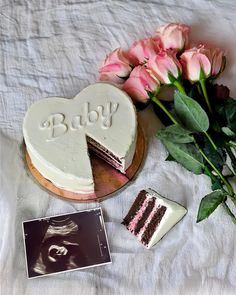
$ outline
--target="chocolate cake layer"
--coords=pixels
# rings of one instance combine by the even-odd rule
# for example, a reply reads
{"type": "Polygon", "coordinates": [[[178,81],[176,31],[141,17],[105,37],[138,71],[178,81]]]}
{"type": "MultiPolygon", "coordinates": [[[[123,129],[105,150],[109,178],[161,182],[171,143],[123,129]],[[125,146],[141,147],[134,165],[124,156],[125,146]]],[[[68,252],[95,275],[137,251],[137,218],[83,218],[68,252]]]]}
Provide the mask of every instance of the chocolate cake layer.
{"type": "Polygon", "coordinates": [[[134,234],[137,235],[141,229],[145,224],[145,223],[153,209],[155,205],[155,198],[150,198],[150,201],[149,199],[148,204],[142,216],[139,220],[134,230],[134,234]]]}
{"type": "Polygon", "coordinates": [[[111,158],[117,161],[118,163],[122,164],[121,160],[111,152],[107,149],[98,143],[93,139],[91,137],[87,136],[87,139],[88,143],[97,149],[106,154],[111,158]]]}
{"type": "Polygon", "coordinates": [[[123,220],[122,224],[126,226],[130,225],[129,224],[136,214],[141,207],[146,198],[146,192],[145,190],[141,190],[134,202],[125,218],[123,220]]]}
{"type": "Polygon", "coordinates": [[[93,139],[91,137],[87,136],[87,141],[89,150],[93,151],[96,155],[118,170],[124,173],[124,168],[120,159],[107,149],[98,143],[93,139]]]}
{"type": "Polygon", "coordinates": [[[105,161],[112,166],[118,170],[122,170],[123,166],[118,163],[111,158],[106,154],[105,154],[101,151],[95,148],[95,147],[88,143],[88,147],[90,152],[92,152],[100,158],[105,161]]]}
{"type": "Polygon", "coordinates": [[[141,242],[147,246],[151,238],[156,230],[157,227],[160,223],[165,213],[167,208],[165,206],[161,206],[161,207],[157,209],[155,214],[154,215],[152,219],[149,223],[141,239],[141,242]]]}

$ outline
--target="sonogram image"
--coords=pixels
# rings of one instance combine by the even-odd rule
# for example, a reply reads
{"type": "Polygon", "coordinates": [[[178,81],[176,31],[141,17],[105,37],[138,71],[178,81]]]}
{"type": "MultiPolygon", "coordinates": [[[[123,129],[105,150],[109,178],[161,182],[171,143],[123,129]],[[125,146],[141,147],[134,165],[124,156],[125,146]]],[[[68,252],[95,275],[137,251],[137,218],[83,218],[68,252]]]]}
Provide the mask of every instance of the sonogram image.
{"type": "Polygon", "coordinates": [[[100,208],[96,209],[88,210],[75,213],[34,220],[23,222],[23,227],[25,243],[25,247],[28,275],[29,278],[45,275],[88,267],[111,263],[111,259],[104,224],[102,213],[100,208]]]}

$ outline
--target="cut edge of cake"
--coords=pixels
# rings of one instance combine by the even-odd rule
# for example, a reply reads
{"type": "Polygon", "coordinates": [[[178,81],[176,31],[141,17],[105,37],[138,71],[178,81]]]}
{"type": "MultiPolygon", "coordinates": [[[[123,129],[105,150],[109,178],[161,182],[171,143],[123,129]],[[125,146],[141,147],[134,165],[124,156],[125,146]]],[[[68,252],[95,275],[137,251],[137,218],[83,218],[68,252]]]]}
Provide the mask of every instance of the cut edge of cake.
{"type": "Polygon", "coordinates": [[[135,137],[130,147],[125,156],[121,157],[120,157],[113,152],[110,151],[106,146],[101,144],[97,141],[90,135],[87,134],[86,136],[88,147],[88,151],[93,153],[100,158],[119,171],[124,174],[126,174],[126,170],[129,168],[132,163],[134,156],[136,148],[137,138],[137,134],[135,134],[135,137]]]}
{"type": "Polygon", "coordinates": [[[147,189],[139,192],[139,193],[127,214],[122,222],[130,232],[134,234],[141,243],[148,249],[155,245],[172,227],[182,219],[187,212],[186,208],[175,202],[170,200],[163,197],[155,191],[151,189],[147,189]]]}

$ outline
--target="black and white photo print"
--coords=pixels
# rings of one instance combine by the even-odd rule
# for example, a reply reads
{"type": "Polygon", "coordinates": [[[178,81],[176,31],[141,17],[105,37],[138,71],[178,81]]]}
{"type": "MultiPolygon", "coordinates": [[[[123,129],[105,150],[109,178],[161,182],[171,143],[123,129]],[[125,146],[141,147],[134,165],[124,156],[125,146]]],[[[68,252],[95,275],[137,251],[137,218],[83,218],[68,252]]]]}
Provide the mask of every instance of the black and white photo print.
{"type": "Polygon", "coordinates": [[[107,264],[111,263],[111,259],[106,234],[102,212],[100,208],[74,213],[32,220],[23,222],[23,228],[25,247],[26,261],[28,276],[30,278],[78,269],[107,264]]]}

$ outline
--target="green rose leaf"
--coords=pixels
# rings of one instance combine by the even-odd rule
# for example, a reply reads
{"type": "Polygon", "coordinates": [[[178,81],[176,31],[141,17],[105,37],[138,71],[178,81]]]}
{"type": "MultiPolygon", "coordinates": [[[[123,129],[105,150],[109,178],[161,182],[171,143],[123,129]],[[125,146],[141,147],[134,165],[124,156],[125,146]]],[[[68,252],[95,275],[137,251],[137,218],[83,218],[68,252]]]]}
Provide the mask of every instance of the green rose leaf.
{"type": "MultiPolygon", "coordinates": [[[[216,104],[215,108],[218,115],[217,120],[220,121],[221,125],[228,127],[230,130],[236,133],[236,100],[231,98],[228,99],[224,101],[219,104],[216,104]]],[[[227,132],[226,128],[225,131],[227,132]]]]}
{"type": "Polygon", "coordinates": [[[222,188],[222,183],[220,179],[219,179],[211,173],[209,168],[206,165],[204,169],[204,174],[210,177],[211,181],[211,185],[212,183],[211,187],[212,191],[214,191],[222,188]]]}
{"type": "Polygon", "coordinates": [[[175,159],[169,154],[165,160],[166,161],[175,161],[175,159]]]}
{"type": "Polygon", "coordinates": [[[193,136],[189,135],[191,134],[191,132],[183,128],[179,125],[173,125],[160,129],[157,133],[157,135],[160,140],[165,140],[177,143],[189,143],[194,141],[193,136]]]}
{"type": "Polygon", "coordinates": [[[226,198],[226,193],[225,193],[221,190],[216,190],[211,193],[205,196],[201,201],[198,212],[197,219],[197,223],[209,217],[209,215],[213,213],[213,212],[226,198]]]}
{"type": "Polygon", "coordinates": [[[182,166],[196,174],[201,174],[204,166],[202,156],[198,150],[193,144],[175,143],[168,141],[162,140],[163,143],[172,157],[174,158],[176,162],[180,163],[182,166]]]}
{"type": "Polygon", "coordinates": [[[236,131],[236,101],[233,99],[229,99],[225,104],[225,109],[226,117],[228,122],[228,126],[231,130],[236,131]]]}
{"type": "Polygon", "coordinates": [[[209,120],[207,115],[203,108],[193,99],[177,91],[175,91],[174,98],[174,104],[175,110],[182,123],[184,124],[186,128],[194,132],[205,132],[208,130],[209,126],[209,120]]]}
{"type": "Polygon", "coordinates": [[[212,180],[211,190],[212,189],[214,191],[222,188],[222,185],[219,179],[214,179],[216,180],[212,180]]]}
{"type": "Polygon", "coordinates": [[[227,136],[235,138],[236,134],[228,127],[223,127],[221,128],[222,130],[227,136]]]}
{"type": "Polygon", "coordinates": [[[226,161],[226,154],[225,150],[221,147],[219,146],[216,151],[207,138],[203,138],[202,145],[201,143],[203,151],[207,157],[217,169],[221,172],[222,172],[224,166],[226,161]]]}

